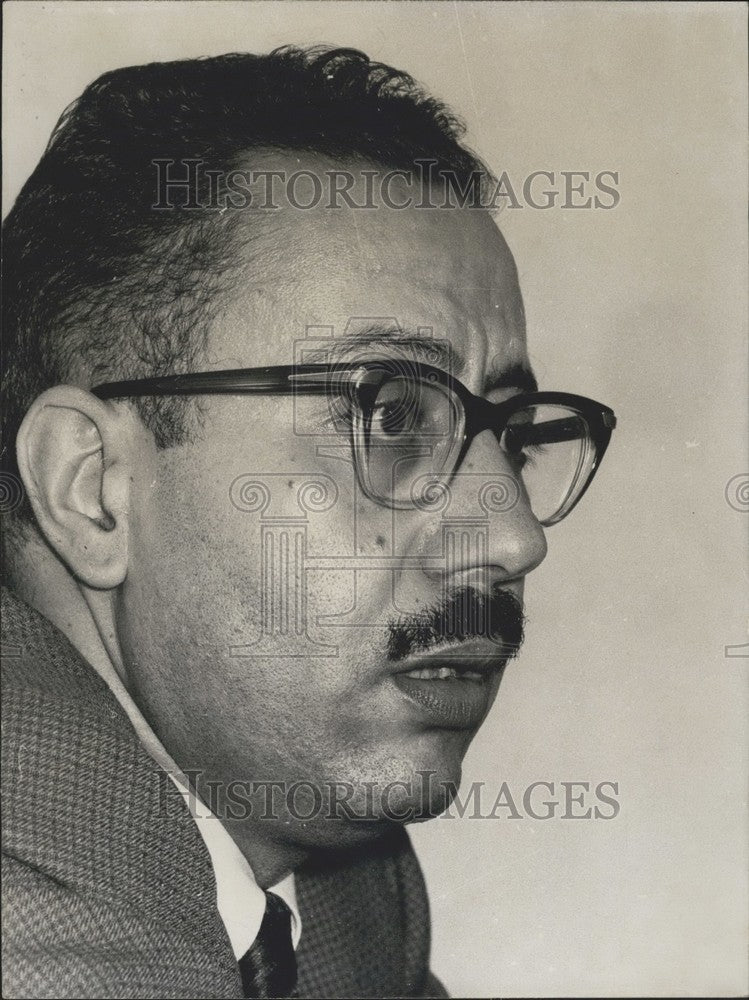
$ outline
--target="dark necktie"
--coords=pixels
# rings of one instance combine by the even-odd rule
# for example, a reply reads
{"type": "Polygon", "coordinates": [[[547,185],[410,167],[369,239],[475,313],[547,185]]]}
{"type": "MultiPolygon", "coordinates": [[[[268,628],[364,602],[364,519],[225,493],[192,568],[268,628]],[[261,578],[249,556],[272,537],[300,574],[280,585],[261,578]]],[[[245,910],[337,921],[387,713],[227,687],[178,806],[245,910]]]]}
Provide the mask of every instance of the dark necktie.
{"type": "Polygon", "coordinates": [[[297,979],[296,963],[291,934],[291,913],[285,902],[272,892],[266,892],[266,906],[261,926],[256,939],[239,962],[244,996],[248,998],[286,998],[292,995],[297,979]]]}

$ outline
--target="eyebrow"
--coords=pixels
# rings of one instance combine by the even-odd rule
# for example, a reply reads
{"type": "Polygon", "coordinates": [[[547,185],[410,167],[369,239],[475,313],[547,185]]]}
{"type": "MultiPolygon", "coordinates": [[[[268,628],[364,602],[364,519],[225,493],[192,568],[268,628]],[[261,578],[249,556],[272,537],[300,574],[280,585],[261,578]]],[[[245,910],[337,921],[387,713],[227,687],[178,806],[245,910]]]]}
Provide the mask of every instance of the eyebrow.
{"type": "MultiPolygon", "coordinates": [[[[326,346],[305,354],[305,361],[326,360],[337,351],[345,351],[362,345],[383,343],[410,349],[417,355],[427,356],[430,363],[443,368],[451,375],[458,377],[465,371],[466,363],[463,354],[451,344],[449,340],[435,338],[402,328],[397,325],[371,324],[358,332],[336,340],[330,347],[326,346]]],[[[516,389],[522,392],[538,392],[538,384],[533,371],[521,362],[508,366],[495,365],[487,372],[483,390],[485,394],[495,390],[516,389]]]]}
{"type": "Polygon", "coordinates": [[[518,389],[525,393],[533,393],[538,392],[538,382],[532,369],[520,363],[505,367],[494,367],[488,372],[485,382],[484,390],[485,394],[493,390],[512,388],[518,389]]]}

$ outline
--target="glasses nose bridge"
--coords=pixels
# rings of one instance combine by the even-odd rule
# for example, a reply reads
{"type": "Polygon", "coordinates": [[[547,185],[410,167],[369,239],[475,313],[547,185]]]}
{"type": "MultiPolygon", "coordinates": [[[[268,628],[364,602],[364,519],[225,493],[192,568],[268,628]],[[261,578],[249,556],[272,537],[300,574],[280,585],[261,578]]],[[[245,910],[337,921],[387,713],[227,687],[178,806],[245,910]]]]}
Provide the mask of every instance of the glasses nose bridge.
{"type": "Polygon", "coordinates": [[[542,562],[547,552],[545,532],[534,512],[520,480],[500,444],[503,432],[516,407],[511,401],[493,403],[478,396],[469,400],[470,414],[466,407],[466,432],[461,453],[450,478],[451,501],[443,530],[457,530],[465,536],[478,530],[484,540],[482,562],[486,566],[500,567],[502,579],[521,578],[542,562]],[[494,439],[493,446],[486,442],[480,469],[465,467],[465,460],[475,441],[486,430],[492,430],[494,439]]]}
{"type": "Polygon", "coordinates": [[[476,437],[485,430],[491,430],[494,434],[498,447],[502,435],[510,415],[510,411],[507,402],[492,402],[481,397],[470,394],[461,400],[464,409],[465,419],[464,442],[455,471],[457,472],[464,461],[476,437]]]}
{"type": "MultiPolygon", "coordinates": [[[[509,494],[514,496],[513,506],[522,501],[522,491],[501,447],[501,437],[511,412],[506,402],[495,403],[467,392],[461,401],[464,408],[464,425],[463,440],[450,475],[450,488],[460,494],[466,491],[461,485],[471,482],[475,486],[476,477],[481,478],[483,486],[505,484],[509,494]],[[465,462],[478,437],[486,430],[493,431],[493,446],[487,443],[483,470],[465,468],[465,462]]],[[[467,495],[461,499],[464,504],[470,500],[467,495]]]]}
{"type": "Polygon", "coordinates": [[[449,481],[456,507],[476,509],[477,500],[484,513],[488,510],[478,498],[477,489],[482,487],[488,496],[493,492],[500,498],[498,507],[494,501],[490,512],[492,516],[502,515],[505,519],[532,522],[534,530],[541,526],[534,512],[521,478],[516,471],[501,444],[503,434],[513,414],[522,407],[515,398],[498,402],[493,402],[466,392],[463,402],[465,417],[464,439],[449,481]],[[485,445],[483,469],[466,468],[465,462],[477,438],[486,430],[492,431],[493,443],[485,445]]]}

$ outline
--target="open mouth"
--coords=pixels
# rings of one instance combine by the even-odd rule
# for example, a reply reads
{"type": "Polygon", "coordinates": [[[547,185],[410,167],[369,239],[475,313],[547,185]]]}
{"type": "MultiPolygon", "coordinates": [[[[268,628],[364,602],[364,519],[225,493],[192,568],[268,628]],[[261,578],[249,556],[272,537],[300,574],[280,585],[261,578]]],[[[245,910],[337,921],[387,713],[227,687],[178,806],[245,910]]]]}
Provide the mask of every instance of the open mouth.
{"type": "Polygon", "coordinates": [[[487,675],[470,669],[459,669],[453,666],[442,666],[424,667],[404,672],[405,676],[427,681],[446,680],[455,680],[465,682],[481,683],[487,679],[487,675]]]}
{"type": "Polygon", "coordinates": [[[502,671],[513,651],[485,639],[447,644],[434,651],[418,654],[402,662],[399,670],[392,675],[394,683],[410,704],[418,717],[429,725],[449,729],[472,729],[480,725],[490,706],[502,671]]]}

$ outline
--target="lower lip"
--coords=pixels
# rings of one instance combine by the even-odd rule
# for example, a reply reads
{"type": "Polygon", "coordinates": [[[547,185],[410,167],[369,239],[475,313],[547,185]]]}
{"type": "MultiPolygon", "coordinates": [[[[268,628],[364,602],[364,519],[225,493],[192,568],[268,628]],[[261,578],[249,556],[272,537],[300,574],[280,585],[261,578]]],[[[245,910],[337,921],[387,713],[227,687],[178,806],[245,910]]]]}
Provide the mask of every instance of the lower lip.
{"type": "Polygon", "coordinates": [[[422,713],[432,725],[450,729],[474,729],[480,725],[489,709],[493,689],[492,680],[500,675],[498,670],[479,680],[450,679],[432,680],[415,678],[403,673],[392,675],[395,683],[411,702],[416,704],[422,713]]]}

